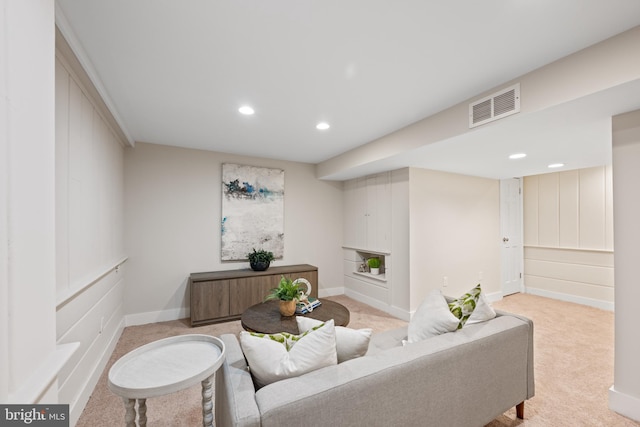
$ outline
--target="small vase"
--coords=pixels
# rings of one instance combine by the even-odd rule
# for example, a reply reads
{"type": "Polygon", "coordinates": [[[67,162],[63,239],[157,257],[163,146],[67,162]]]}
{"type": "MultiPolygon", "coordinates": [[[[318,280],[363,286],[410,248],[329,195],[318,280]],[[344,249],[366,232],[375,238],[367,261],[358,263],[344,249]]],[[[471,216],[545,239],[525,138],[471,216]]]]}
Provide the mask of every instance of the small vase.
{"type": "Polygon", "coordinates": [[[370,268],[370,273],[373,275],[379,275],[380,271],[379,273],[379,268],[370,268]]]}
{"type": "Polygon", "coordinates": [[[282,316],[287,316],[285,317],[293,316],[296,310],[296,300],[286,301],[280,300],[279,305],[279,309],[282,316]]]}

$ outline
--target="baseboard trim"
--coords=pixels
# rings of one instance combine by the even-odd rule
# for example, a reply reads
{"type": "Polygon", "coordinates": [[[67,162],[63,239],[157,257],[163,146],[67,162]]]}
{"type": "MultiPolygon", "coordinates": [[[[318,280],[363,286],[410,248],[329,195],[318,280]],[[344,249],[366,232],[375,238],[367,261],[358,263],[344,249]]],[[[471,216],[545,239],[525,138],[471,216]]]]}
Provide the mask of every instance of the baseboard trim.
{"type": "Polygon", "coordinates": [[[348,288],[345,288],[344,295],[351,298],[364,303],[370,306],[383,311],[387,312],[388,304],[384,303],[381,301],[360,293],[348,288]]]}
{"type": "Polygon", "coordinates": [[[589,306],[609,311],[614,311],[614,303],[606,301],[599,300],[551,291],[535,288],[525,287],[525,293],[546,297],[563,301],[575,303],[589,306]]]}
{"type": "Polygon", "coordinates": [[[345,288],[343,287],[336,287],[334,288],[327,288],[319,289],[318,291],[318,295],[320,298],[339,295],[343,295],[345,292],[345,288]]]}
{"type": "MultiPolygon", "coordinates": [[[[363,302],[373,307],[386,312],[402,320],[409,321],[412,313],[406,310],[391,305],[344,287],[335,287],[333,288],[327,288],[319,289],[318,294],[320,298],[340,295],[345,295],[349,297],[363,302]]],[[[190,317],[190,313],[188,308],[183,308],[163,310],[159,311],[131,314],[125,316],[125,326],[133,326],[159,322],[176,320],[190,317]]],[[[501,300],[502,296],[501,292],[497,292],[487,294],[489,301],[493,302],[501,300]]]]}
{"type": "Polygon", "coordinates": [[[501,291],[498,292],[488,293],[485,295],[487,298],[491,303],[499,301],[503,299],[503,295],[501,291]]]}
{"type": "Polygon", "coordinates": [[[409,311],[390,305],[389,304],[387,312],[393,316],[398,318],[407,322],[409,322],[412,315],[409,311]]]}
{"type": "MultiPolygon", "coordinates": [[[[190,312],[189,308],[183,307],[179,308],[142,313],[130,314],[125,316],[125,326],[133,326],[159,322],[176,320],[190,317],[190,312]]],[[[344,287],[337,287],[333,288],[328,288],[318,289],[319,297],[325,297],[345,294],[344,293],[344,287]]]]}
{"type": "Polygon", "coordinates": [[[617,391],[613,385],[609,390],[609,408],[619,414],[636,421],[640,421],[640,399],[617,391]]]}
{"type": "Polygon", "coordinates": [[[176,320],[190,317],[190,312],[188,308],[182,307],[181,308],[171,309],[151,312],[147,312],[127,315],[125,317],[125,326],[131,326],[168,321],[176,320]]]}
{"type": "Polygon", "coordinates": [[[405,310],[399,308],[370,297],[347,288],[345,288],[344,295],[351,298],[364,303],[374,308],[381,310],[394,316],[402,320],[409,321],[411,314],[405,310]]]}
{"type": "Polygon", "coordinates": [[[70,412],[69,417],[71,426],[75,426],[79,419],[85,407],[112,355],[121,336],[125,326],[124,317],[119,323],[114,334],[105,349],[98,363],[79,394],[77,399],[70,405],[70,412]]]}

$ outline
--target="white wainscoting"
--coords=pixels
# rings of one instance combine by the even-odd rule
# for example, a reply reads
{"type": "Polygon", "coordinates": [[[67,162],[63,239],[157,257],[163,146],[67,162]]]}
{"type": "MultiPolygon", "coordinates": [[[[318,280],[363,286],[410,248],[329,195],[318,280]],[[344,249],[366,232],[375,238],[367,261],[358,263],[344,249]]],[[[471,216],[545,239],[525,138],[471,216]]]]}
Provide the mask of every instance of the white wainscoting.
{"type": "Polygon", "coordinates": [[[59,390],[59,402],[70,403],[70,413],[71,425],[75,425],[83,410],[119,339],[124,328],[123,298],[124,292],[124,265],[116,271],[115,267],[92,285],[57,308],[57,341],[59,345],[67,343],[79,343],[79,348],[61,370],[58,378],[59,390]]]}
{"type": "Polygon", "coordinates": [[[614,256],[612,251],[604,251],[525,246],[524,253],[525,288],[527,293],[578,303],[608,310],[614,310],[614,256]]]}
{"type": "Polygon", "coordinates": [[[612,165],[525,177],[524,182],[524,276],[526,292],[543,296],[587,305],[609,310],[614,310],[613,215],[612,165]]]}

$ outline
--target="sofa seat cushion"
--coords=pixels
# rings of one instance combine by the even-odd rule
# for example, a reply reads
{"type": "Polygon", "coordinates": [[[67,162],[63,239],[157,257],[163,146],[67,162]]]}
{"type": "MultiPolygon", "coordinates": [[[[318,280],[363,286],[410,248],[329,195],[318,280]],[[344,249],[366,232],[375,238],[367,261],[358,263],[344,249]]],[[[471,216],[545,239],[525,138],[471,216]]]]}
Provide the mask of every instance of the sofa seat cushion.
{"type": "MultiPolygon", "coordinates": [[[[372,328],[354,329],[338,326],[335,327],[336,337],[336,345],[338,364],[354,358],[363,356],[367,352],[372,334],[372,328]]],[[[300,333],[306,332],[314,327],[321,325],[322,321],[304,316],[296,316],[297,325],[300,333]]]]}
{"type": "Polygon", "coordinates": [[[314,370],[337,364],[337,357],[334,321],[330,320],[299,335],[285,333],[273,334],[263,334],[240,331],[240,343],[256,385],[260,387],[284,379],[301,375],[314,370]]]}

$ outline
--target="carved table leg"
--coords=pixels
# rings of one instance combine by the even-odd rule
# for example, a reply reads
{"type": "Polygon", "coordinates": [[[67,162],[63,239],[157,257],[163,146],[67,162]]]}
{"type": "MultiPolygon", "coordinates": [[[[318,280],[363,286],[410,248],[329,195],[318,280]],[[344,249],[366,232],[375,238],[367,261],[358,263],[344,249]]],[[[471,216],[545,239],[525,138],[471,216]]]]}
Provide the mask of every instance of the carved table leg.
{"type": "Polygon", "coordinates": [[[135,399],[122,398],[124,402],[126,411],[125,414],[125,423],[126,427],[135,427],[136,412],[135,407],[135,399]]]}
{"type": "Polygon", "coordinates": [[[138,399],[138,412],[139,418],[138,422],[140,427],[146,427],[147,421],[146,413],[147,411],[146,403],[146,399],[138,399]]]}
{"type": "Polygon", "coordinates": [[[213,427],[213,415],[212,411],[213,407],[212,396],[213,395],[212,386],[214,374],[202,381],[202,395],[203,417],[203,427],[213,427]]]}

